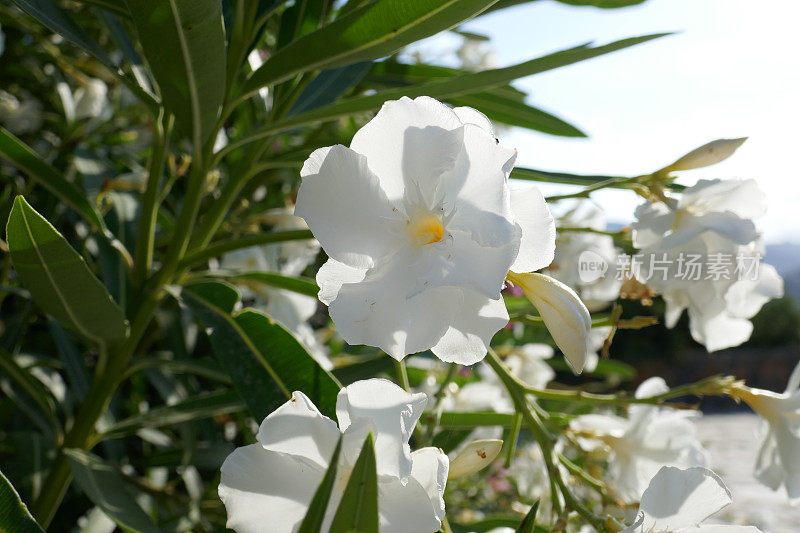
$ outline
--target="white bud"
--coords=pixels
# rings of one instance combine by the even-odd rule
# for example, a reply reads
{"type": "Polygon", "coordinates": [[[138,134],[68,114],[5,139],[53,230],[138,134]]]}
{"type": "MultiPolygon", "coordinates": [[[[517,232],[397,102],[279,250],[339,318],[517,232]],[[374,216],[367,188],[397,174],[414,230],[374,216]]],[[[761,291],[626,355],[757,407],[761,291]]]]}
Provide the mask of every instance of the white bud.
{"type": "Polygon", "coordinates": [[[747,139],[747,137],[742,138],[730,139],[721,139],[713,141],[693,150],[662,170],[669,172],[688,170],[710,166],[720,162],[731,156],[747,139]]]}
{"type": "Polygon", "coordinates": [[[497,439],[487,439],[474,441],[465,447],[450,463],[448,479],[453,479],[471,474],[481,470],[490,464],[494,460],[501,450],[504,441],[497,439]]]}

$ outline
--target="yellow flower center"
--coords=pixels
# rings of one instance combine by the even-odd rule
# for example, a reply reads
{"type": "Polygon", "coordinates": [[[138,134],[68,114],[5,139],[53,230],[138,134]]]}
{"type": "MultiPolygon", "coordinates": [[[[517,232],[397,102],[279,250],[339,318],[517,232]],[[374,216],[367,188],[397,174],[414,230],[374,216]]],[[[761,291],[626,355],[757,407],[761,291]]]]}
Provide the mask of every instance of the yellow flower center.
{"type": "Polygon", "coordinates": [[[407,224],[407,230],[414,243],[420,247],[441,241],[444,235],[444,227],[440,218],[432,213],[425,211],[419,211],[411,216],[407,224]]]}

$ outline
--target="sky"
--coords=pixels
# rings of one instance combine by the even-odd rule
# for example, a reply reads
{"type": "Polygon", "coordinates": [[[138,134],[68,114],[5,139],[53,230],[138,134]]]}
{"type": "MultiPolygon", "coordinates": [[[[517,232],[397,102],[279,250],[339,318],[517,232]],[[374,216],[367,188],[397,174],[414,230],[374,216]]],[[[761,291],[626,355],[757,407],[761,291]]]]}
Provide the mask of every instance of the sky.
{"type": "MultiPolygon", "coordinates": [[[[529,93],[529,103],[558,115],[590,135],[588,139],[567,139],[515,128],[502,132],[501,143],[518,148],[517,165],[557,171],[617,175],[637,175],[659,169],[697,146],[718,138],[750,137],[732,158],[712,167],[682,173],[678,182],[691,186],[698,178],[755,178],[765,192],[769,206],[767,214],[757,221],[767,243],[800,242],[800,166],[796,157],[800,152],[800,32],[796,31],[800,14],[800,0],[648,0],[642,5],[612,10],[570,6],[547,0],[543,0],[482,16],[466,24],[463,29],[489,35],[500,67],[591,41],[600,44],[631,36],[669,31],[678,33],[612,54],[517,81],[515,85],[529,93]]],[[[640,199],[631,192],[610,190],[593,194],[614,222],[629,222],[640,199]]],[[[456,46],[460,38],[451,34],[439,38],[438,47],[456,46]]],[[[545,194],[571,190],[562,186],[544,186],[545,194]]]]}

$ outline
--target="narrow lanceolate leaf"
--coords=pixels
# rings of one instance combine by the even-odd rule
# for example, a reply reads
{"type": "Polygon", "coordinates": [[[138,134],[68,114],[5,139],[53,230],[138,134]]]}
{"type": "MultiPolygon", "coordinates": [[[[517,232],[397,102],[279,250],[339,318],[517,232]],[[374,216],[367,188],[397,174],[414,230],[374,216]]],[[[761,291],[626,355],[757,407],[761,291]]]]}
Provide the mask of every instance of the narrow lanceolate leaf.
{"type": "Polygon", "coordinates": [[[43,530],[33,518],[17,492],[10,482],[1,471],[0,474],[0,531],[11,533],[43,533],[43,530]]]}
{"type": "Polygon", "coordinates": [[[238,291],[231,285],[221,282],[199,282],[185,286],[181,297],[207,330],[214,351],[256,420],[260,420],[290,398],[293,391],[302,391],[317,405],[321,412],[332,418],[335,414],[335,403],[340,386],[333,376],[319,365],[301,344],[285,328],[262,313],[249,308],[234,314],[234,308],[239,299],[238,291]]]}
{"type": "Polygon", "coordinates": [[[106,65],[114,69],[114,65],[112,61],[98,43],[87,34],[57,6],[50,0],[14,0],[14,3],[42,24],[84,50],[106,65]]]}
{"type": "Polygon", "coordinates": [[[260,67],[243,86],[243,93],[250,94],[262,87],[286,80],[295,75],[312,70],[330,68],[386,56],[406,45],[452,27],[480,13],[493,4],[497,0],[375,0],[353,10],[329,24],[300,38],[280,50],[260,67]]]}
{"type": "Polygon", "coordinates": [[[230,275],[228,279],[239,281],[244,281],[267,285],[278,288],[284,289],[316,298],[319,292],[319,287],[313,279],[302,277],[292,277],[272,272],[248,272],[230,275]]]}
{"type": "Polygon", "coordinates": [[[35,302],[63,325],[75,331],[87,339],[100,344],[107,344],[122,341],[126,337],[128,328],[123,311],[112,299],[105,287],[91,272],[83,259],[53,226],[30,206],[22,196],[18,196],[11,211],[7,226],[7,241],[15,270],[23,286],[29,290],[35,302]]]}
{"type": "Polygon", "coordinates": [[[106,463],[99,457],[86,451],[75,449],[65,450],[76,483],[88,497],[124,530],[139,533],[157,533],[158,529],[148,516],[136,501],[132,488],[127,484],[118,470],[106,463]]]}
{"type": "Polygon", "coordinates": [[[378,497],[377,476],[375,458],[374,442],[371,432],[366,438],[358,458],[352,471],[343,496],[335,515],[329,533],[378,533],[378,497]]]}
{"type": "Polygon", "coordinates": [[[515,533],[534,533],[536,530],[535,519],[538,511],[539,505],[539,499],[533,505],[525,517],[521,522],[515,533]]]}
{"type": "Polygon", "coordinates": [[[0,349],[0,371],[23,391],[32,400],[45,415],[49,423],[51,429],[58,431],[59,427],[58,419],[56,415],[55,404],[50,394],[43,384],[15,361],[12,355],[4,350],[0,349]]]}
{"type": "Polygon", "coordinates": [[[190,134],[196,147],[207,139],[215,122],[224,97],[225,83],[225,41],[220,0],[125,0],[133,19],[145,57],[159,86],[164,105],[174,114],[178,123],[186,134],[190,134]]]}
{"type": "Polygon", "coordinates": [[[439,421],[439,426],[443,428],[454,429],[464,429],[485,426],[491,426],[512,427],[514,420],[514,415],[505,413],[483,412],[443,412],[439,421]]]}
{"type": "Polygon", "coordinates": [[[113,438],[136,432],[138,430],[145,427],[149,428],[162,427],[234,412],[243,411],[247,408],[238,394],[232,391],[221,391],[202,394],[187,399],[171,405],[156,408],[136,416],[117,422],[106,430],[103,436],[105,438],[113,438]]]}
{"type": "Polygon", "coordinates": [[[561,51],[508,67],[444,78],[401,88],[381,91],[371,95],[350,98],[309,112],[299,114],[274,123],[257,130],[245,138],[232,143],[221,152],[226,153],[241,145],[258,139],[301,126],[377,109],[386,101],[398,99],[403,96],[414,97],[425,95],[441,99],[447,99],[504,86],[516,79],[562,67],[649,41],[667,35],[663,33],[630,38],[595,47],[581,46],[561,51]]]}
{"type": "Polygon", "coordinates": [[[298,533],[317,533],[321,530],[331,493],[335,484],[342,441],[341,436],[336,447],[329,463],[330,464],[322,480],[315,493],[308,510],[297,532],[298,533]]]}
{"type": "Polygon", "coordinates": [[[574,126],[547,112],[510,97],[491,91],[487,91],[447,99],[454,105],[472,107],[482,112],[492,121],[534,130],[553,135],[571,137],[586,137],[585,133],[574,126]]]}
{"type": "Polygon", "coordinates": [[[105,228],[105,224],[96,209],[79,188],[64,178],[62,174],[46,162],[34,151],[24,143],[4,128],[0,127],[0,156],[24,172],[28,178],[47,189],[76,210],[78,214],[88,221],[93,226],[100,229],[105,228]]]}

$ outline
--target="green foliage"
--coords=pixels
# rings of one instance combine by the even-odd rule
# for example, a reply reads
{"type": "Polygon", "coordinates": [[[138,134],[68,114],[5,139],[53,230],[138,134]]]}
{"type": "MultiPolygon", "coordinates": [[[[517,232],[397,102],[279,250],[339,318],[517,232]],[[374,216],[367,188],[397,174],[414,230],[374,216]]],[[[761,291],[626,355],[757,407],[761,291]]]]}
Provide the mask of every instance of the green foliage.
{"type": "Polygon", "coordinates": [[[7,224],[7,240],[17,275],[39,305],[63,324],[77,332],[87,339],[102,345],[119,342],[127,336],[127,324],[123,311],[116,304],[100,281],[90,271],[82,257],[73,249],[55,228],[29,205],[22,196],[17,196],[7,224]]]}
{"type": "Polygon", "coordinates": [[[315,533],[321,530],[330,498],[336,479],[342,443],[342,438],[340,437],[330,461],[330,465],[327,470],[315,493],[308,510],[298,530],[298,533],[315,533]]]}
{"type": "Polygon", "coordinates": [[[12,533],[42,533],[43,531],[30,514],[26,506],[21,500],[17,492],[2,472],[0,472],[0,531],[12,533]]]}
{"type": "Polygon", "coordinates": [[[370,432],[366,438],[352,471],[330,528],[330,533],[378,533],[378,484],[375,457],[374,440],[370,432]]]}

